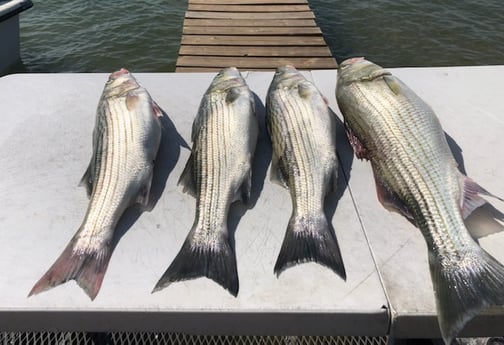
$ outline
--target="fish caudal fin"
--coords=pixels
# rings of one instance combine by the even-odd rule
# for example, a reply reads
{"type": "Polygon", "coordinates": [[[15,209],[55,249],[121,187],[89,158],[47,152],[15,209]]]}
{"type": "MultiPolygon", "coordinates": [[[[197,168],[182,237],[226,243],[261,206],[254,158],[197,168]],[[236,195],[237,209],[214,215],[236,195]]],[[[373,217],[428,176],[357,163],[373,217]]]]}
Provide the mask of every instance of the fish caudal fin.
{"type": "Polygon", "coordinates": [[[235,254],[227,238],[222,238],[217,244],[201,246],[191,242],[192,238],[187,238],[178,254],[155,286],[153,292],[161,290],[174,282],[193,279],[200,277],[206,277],[214,281],[230,292],[233,296],[237,296],[239,288],[236,259],[235,254]]]}
{"type": "Polygon", "coordinates": [[[481,248],[474,242],[472,252],[457,260],[446,258],[441,259],[429,254],[432,280],[436,294],[436,299],[438,314],[438,320],[442,336],[446,344],[450,344],[453,339],[462,329],[466,323],[483,309],[491,305],[504,305],[504,266],[481,248]]]}
{"type": "Polygon", "coordinates": [[[326,217],[322,214],[314,217],[296,216],[291,217],[279,255],[274,268],[274,272],[277,276],[287,268],[295,265],[299,263],[314,261],[328,267],[344,279],[346,279],[346,274],[338,244],[336,239],[329,227],[326,217]]]}
{"type": "Polygon", "coordinates": [[[28,296],[34,295],[52,288],[68,281],[74,279],[92,300],[94,300],[99,291],[110,259],[111,253],[110,244],[98,251],[86,252],[82,253],[74,249],[75,239],[72,239],[63,252],[49,269],[33,287],[28,296]]]}

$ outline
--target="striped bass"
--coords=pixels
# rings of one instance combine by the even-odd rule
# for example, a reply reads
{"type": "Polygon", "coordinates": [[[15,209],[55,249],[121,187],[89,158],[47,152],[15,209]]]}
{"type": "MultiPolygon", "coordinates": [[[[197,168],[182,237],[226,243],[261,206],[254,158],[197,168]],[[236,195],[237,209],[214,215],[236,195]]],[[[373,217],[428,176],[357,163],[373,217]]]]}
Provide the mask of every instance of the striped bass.
{"type": "Polygon", "coordinates": [[[255,114],[254,97],[237,68],[231,67],[222,70],[216,75],[202,99],[192,129],[192,151],[179,181],[184,186],[183,191],[196,197],[196,213],[194,223],[178,254],[158,282],[153,291],[159,291],[173,282],[201,277],[210,278],[236,296],[239,288],[235,253],[230,243],[227,224],[230,205],[235,201],[240,200],[246,203],[250,197],[251,187],[251,169],[258,133],[258,124],[255,114]]]}
{"type": "Polygon", "coordinates": [[[281,249],[273,271],[278,275],[286,268],[300,262],[315,261],[330,268],[345,279],[346,275],[337,241],[324,212],[324,200],[330,189],[336,190],[338,167],[336,152],[336,125],[334,115],[330,113],[327,103],[316,87],[292,66],[288,65],[277,69],[268,91],[266,102],[266,122],[273,148],[272,164],[270,170],[271,180],[291,191],[292,211],[281,249]]]}
{"type": "Polygon", "coordinates": [[[449,344],[469,320],[487,306],[504,304],[504,267],[473,240],[464,223],[464,219],[473,211],[487,202],[480,195],[493,196],[471,179],[460,172],[448,145],[440,122],[430,107],[402,82],[385,69],[362,58],[354,58],[345,61],[339,66],[336,94],[338,105],[344,117],[350,141],[358,158],[368,159],[371,163],[377,187],[379,201],[388,209],[399,212],[410,219],[421,231],[427,243],[430,272],[435,292],[439,326],[445,343],[449,344]]]}
{"type": "Polygon", "coordinates": [[[80,227],[60,256],[32,289],[29,295],[36,294],[61,284],[73,278],[92,300],[97,296],[112,253],[112,241],[115,228],[124,211],[133,204],[138,203],[146,208],[149,204],[149,195],[153,172],[153,163],[157,153],[161,137],[161,124],[159,119],[163,114],[147,92],[125,68],[111,74],[104,88],[97,110],[95,127],[93,133],[93,154],[89,165],[81,181],[86,188],[90,201],[85,217],[80,227]]]}

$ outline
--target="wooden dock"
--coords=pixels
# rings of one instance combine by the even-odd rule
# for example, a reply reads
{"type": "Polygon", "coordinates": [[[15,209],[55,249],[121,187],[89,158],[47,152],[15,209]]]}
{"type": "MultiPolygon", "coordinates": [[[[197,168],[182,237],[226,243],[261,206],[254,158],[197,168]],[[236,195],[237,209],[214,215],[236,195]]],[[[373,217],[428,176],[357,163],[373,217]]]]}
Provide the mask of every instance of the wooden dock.
{"type": "Polygon", "coordinates": [[[243,70],[273,70],[282,65],[291,64],[300,69],[336,69],[337,64],[328,47],[315,21],[315,17],[306,0],[188,0],[188,8],[185,15],[180,49],[176,65],[176,72],[193,72],[216,71],[224,67],[233,66],[243,70]]]}

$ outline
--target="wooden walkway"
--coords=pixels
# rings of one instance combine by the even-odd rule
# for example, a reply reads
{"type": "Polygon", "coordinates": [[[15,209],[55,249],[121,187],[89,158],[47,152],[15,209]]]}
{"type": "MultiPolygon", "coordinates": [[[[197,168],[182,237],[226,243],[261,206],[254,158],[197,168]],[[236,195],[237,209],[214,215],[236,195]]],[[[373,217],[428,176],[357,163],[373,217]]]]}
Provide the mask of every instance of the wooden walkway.
{"type": "Polygon", "coordinates": [[[321,31],[316,24],[314,14],[310,9],[307,0],[188,0],[188,9],[185,17],[179,55],[176,65],[176,72],[193,72],[216,71],[224,67],[234,66],[244,70],[273,70],[282,65],[291,64],[300,69],[337,69],[337,63],[326,44],[321,31]]]}

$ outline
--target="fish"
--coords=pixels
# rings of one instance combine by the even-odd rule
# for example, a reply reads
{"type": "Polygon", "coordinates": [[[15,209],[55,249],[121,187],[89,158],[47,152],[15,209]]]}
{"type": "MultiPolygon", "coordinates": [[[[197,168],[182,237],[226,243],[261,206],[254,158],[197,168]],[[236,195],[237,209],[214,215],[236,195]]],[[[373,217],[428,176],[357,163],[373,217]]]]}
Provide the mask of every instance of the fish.
{"type": "Polygon", "coordinates": [[[496,197],[460,171],[448,144],[440,121],[430,106],[405,84],[391,73],[377,64],[360,57],[344,60],[339,67],[335,94],[339,109],[343,115],[348,137],[358,158],[370,161],[375,179],[378,199],[386,209],[400,213],[413,223],[422,233],[427,245],[430,274],[433,285],[440,332],[445,343],[449,345],[466,323],[488,305],[504,305],[504,266],[477,244],[463,222],[474,210],[489,202],[482,196],[496,197]]]}
{"type": "Polygon", "coordinates": [[[292,203],[292,211],[278,257],[274,267],[274,273],[278,276],[286,269],[299,263],[313,261],[329,268],[346,280],[346,274],[337,240],[324,212],[324,201],[329,192],[337,190],[338,164],[336,149],[336,116],[330,112],[327,101],[313,83],[309,81],[291,64],[277,68],[269,88],[266,99],[266,125],[273,149],[270,176],[271,181],[289,190],[292,203]]]}
{"type": "Polygon", "coordinates": [[[177,255],[159,280],[152,292],[159,291],[174,282],[204,277],[211,279],[236,297],[239,289],[239,284],[235,252],[230,242],[227,224],[230,207],[233,202],[240,201],[247,205],[250,199],[252,179],[252,165],[259,129],[255,111],[254,96],[238,69],[233,66],[223,69],[216,75],[203,96],[195,119],[193,123],[191,138],[193,143],[191,153],[178,183],[183,186],[183,190],[196,198],[196,207],[194,223],[177,255]]]}
{"type": "Polygon", "coordinates": [[[114,231],[120,218],[128,207],[137,204],[148,210],[154,163],[160,143],[162,131],[161,123],[162,111],[153,100],[145,88],[141,87],[129,70],[123,68],[111,74],[106,83],[97,108],[95,124],[92,137],[93,153],[88,167],[79,185],[84,186],[90,199],[83,222],[62,253],[48,270],[33,287],[28,296],[37,294],[73,279],[93,301],[100,289],[112,252],[112,243],[114,231]]]}

